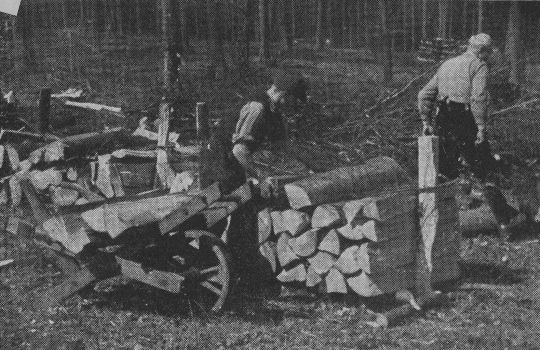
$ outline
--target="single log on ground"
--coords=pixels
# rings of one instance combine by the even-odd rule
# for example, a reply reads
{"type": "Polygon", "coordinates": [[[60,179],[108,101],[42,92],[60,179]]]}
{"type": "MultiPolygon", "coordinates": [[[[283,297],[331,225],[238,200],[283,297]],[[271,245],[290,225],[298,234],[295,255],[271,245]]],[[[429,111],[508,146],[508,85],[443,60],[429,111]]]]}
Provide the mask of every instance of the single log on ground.
{"type": "Polygon", "coordinates": [[[328,274],[325,278],[326,290],[327,288],[327,293],[336,293],[347,294],[347,285],[344,277],[340,271],[335,268],[331,268],[328,273],[328,274]]]}
{"type": "Polygon", "coordinates": [[[461,210],[459,213],[459,219],[461,231],[465,233],[494,232],[498,231],[499,226],[495,217],[490,207],[486,205],[483,205],[477,208],[468,210],[461,210]]]}
{"type": "Polygon", "coordinates": [[[261,244],[268,240],[272,233],[272,222],[269,209],[265,208],[258,212],[257,218],[258,226],[258,243],[261,244]]]}
{"type": "Polygon", "coordinates": [[[285,267],[294,262],[298,260],[298,256],[294,252],[290,246],[289,241],[292,237],[286,232],[280,233],[277,243],[277,253],[279,262],[282,267],[285,267]]]}
{"type": "Polygon", "coordinates": [[[314,287],[319,284],[322,280],[321,276],[317,273],[311,265],[309,265],[307,269],[306,278],[306,286],[309,287],[314,287]]]}
{"type": "Polygon", "coordinates": [[[282,212],[283,220],[285,226],[288,232],[290,232],[293,236],[297,236],[305,231],[309,228],[310,224],[310,218],[308,214],[294,210],[290,209],[282,212]]]}
{"type": "Polygon", "coordinates": [[[361,248],[356,245],[347,248],[343,252],[339,257],[335,265],[338,270],[344,274],[352,274],[358,272],[361,268],[361,262],[357,259],[362,256],[356,252],[361,248]]]}
{"type": "Polygon", "coordinates": [[[308,259],[310,265],[318,274],[322,275],[328,272],[331,267],[336,263],[336,259],[332,254],[325,252],[321,251],[312,257],[308,259]]]}
{"type": "Polygon", "coordinates": [[[328,204],[324,204],[317,207],[313,213],[311,221],[312,228],[313,227],[319,228],[332,227],[336,225],[340,226],[344,223],[342,209],[337,205],[328,204]]]}
{"type": "Polygon", "coordinates": [[[282,282],[304,282],[306,279],[306,269],[304,265],[303,264],[299,264],[287,270],[285,269],[284,268],[281,272],[277,277],[278,280],[282,282]]]}
{"type": "Polygon", "coordinates": [[[301,257],[307,257],[313,255],[317,247],[318,229],[311,229],[300,235],[289,240],[289,244],[293,250],[295,254],[301,257]]]}
{"type": "Polygon", "coordinates": [[[295,209],[322,204],[362,198],[378,194],[385,191],[394,191],[401,188],[411,188],[411,180],[403,169],[398,165],[396,161],[388,157],[378,157],[368,160],[365,164],[357,166],[340,168],[328,172],[316,174],[290,184],[285,185],[285,190],[291,206],[295,209]]]}
{"type": "Polygon", "coordinates": [[[332,229],[327,232],[324,235],[318,247],[319,251],[324,251],[335,255],[339,255],[341,251],[341,246],[339,238],[336,229],[332,229]]]}

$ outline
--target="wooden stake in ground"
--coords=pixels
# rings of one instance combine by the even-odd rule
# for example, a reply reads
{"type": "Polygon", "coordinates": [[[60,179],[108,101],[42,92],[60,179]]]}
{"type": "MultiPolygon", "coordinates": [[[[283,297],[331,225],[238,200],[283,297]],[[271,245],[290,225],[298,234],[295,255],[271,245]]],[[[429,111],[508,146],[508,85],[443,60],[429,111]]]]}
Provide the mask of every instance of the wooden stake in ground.
{"type": "MultiPolygon", "coordinates": [[[[419,226],[421,235],[416,260],[416,290],[419,295],[428,295],[432,293],[431,280],[431,272],[432,268],[431,257],[431,251],[437,230],[438,217],[439,218],[435,192],[421,192],[419,195],[419,201],[420,221],[419,226]]],[[[437,181],[439,166],[439,138],[435,136],[422,136],[418,138],[418,183],[419,189],[434,187],[437,185],[437,181]]]]}

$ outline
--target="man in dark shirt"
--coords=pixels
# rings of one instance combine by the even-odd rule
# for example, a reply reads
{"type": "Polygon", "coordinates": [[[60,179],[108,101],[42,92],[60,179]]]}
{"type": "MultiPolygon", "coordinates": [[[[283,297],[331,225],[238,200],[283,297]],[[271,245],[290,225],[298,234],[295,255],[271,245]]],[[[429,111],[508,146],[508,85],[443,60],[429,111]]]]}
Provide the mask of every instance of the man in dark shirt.
{"type": "Polygon", "coordinates": [[[285,71],[280,71],[274,77],[272,86],[265,92],[252,96],[242,108],[232,137],[233,149],[232,151],[234,156],[245,170],[249,177],[259,178],[252,159],[252,154],[260,145],[266,141],[283,143],[286,146],[288,137],[287,127],[280,110],[281,106],[288,100],[294,103],[298,101],[305,102],[307,89],[307,84],[301,75],[285,71]]]}

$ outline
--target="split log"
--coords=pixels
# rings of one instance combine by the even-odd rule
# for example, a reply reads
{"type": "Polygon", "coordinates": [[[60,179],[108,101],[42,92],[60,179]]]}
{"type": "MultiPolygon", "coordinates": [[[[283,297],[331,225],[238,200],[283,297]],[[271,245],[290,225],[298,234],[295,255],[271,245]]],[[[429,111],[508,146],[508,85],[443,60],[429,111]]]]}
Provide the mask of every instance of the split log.
{"type": "Polygon", "coordinates": [[[300,235],[289,240],[289,244],[296,255],[300,257],[307,257],[311,256],[315,252],[317,247],[318,229],[311,229],[300,235]]]}
{"type": "Polygon", "coordinates": [[[307,269],[306,278],[306,286],[309,287],[314,287],[318,285],[322,280],[321,276],[317,273],[311,265],[309,265],[307,269]]]}
{"type": "Polygon", "coordinates": [[[341,251],[341,246],[337,231],[334,229],[332,229],[325,233],[323,238],[322,238],[318,248],[320,251],[324,251],[335,255],[339,255],[341,251]]]}
{"type": "Polygon", "coordinates": [[[51,201],[57,206],[68,206],[73,205],[79,196],[79,192],[75,190],[61,187],[54,187],[50,189],[50,193],[51,201]]]}
{"type": "Polygon", "coordinates": [[[342,209],[347,223],[351,224],[355,222],[358,218],[363,218],[363,207],[372,199],[368,197],[363,199],[348,201],[343,204],[342,209]]]}
{"type": "Polygon", "coordinates": [[[331,267],[335,264],[336,260],[334,256],[329,253],[320,250],[317,254],[312,257],[308,258],[308,261],[310,265],[318,274],[322,275],[328,272],[331,267]]]}
{"type": "Polygon", "coordinates": [[[196,180],[194,172],[187,170],[189,171],[184,171],[180,173],[176,173],[170,185],[169,193],[173,193],[184,192],[188,191],[192,187],[196,180]]]}
{"type": "Polygon", "coordinates": [[[459,216],[460,228],[462,232],[467,233],[490,232],[495,232],[499,230],[499,226],[495,217],[490,207],[486,205],[483,205],[477,208],[468,210],[459,210],[459,216]]]}
{"type": "Polygon", "coordinates": [[[65,103],[66,106],[74,107],[93,110],[98,111],[105,111],[112,112],[116,114],[119,114],[123,116],[121,107],[113,107],[101,104],[86,102],[79,102],[67,100],[65,103]]]}
{"type": "Polygon", "coordinates": [[[303,264],[299,264],[287,270],[285,269],[284,268],[281,272],[277,277],[277,279],[281,282],[305,282],[306,280],[306,269],[304,265],[303,264]]]}
{"type": "Polygon", "coordinates": [[[275,176],[270,176],[265,179],[266,182],[270,184],[271,191],[274,198],[278,201],[283,200],[281,199],[287,200],[284,188],[286,184],[296,181],[305,177],[305,175],[279,175],[275,176]]]}
{"type": "Polygon", "coordinates": [[[156,167],[156,174],[155,187],[170,188],[174,178],[174,172],[171,168],[169,162],[166,147],[168,139],[169,129],[169,122],[171,110],[170,103],[164,102],[160,105],[159,112],[159,122],[158,131],[156,167]]]}
{"type": "Polygon", "coordinates": [[[397,267],[406,265],[411,263],[415,260],[416,244],[416,240],[414,235],[411,236],[379,243],[373,242],[364,243],[356,250],[353,253],[352,261],[362,270],[370,274],[376,274],[394,270],[397,267]]]}
{"type": "Polygon", "coordinates": [[[259,246],[259,252],[270,265],[272,272],[275,273],[277,272],[277,251],[276,242],[266,241],[259,246]]]}
{"type": "Polygon", "coordinates": [[[259,211],[257,215],[258,229],[258,243],[261,244],[267,241],[270,237],[272,233],[272,222],[270,214],[270,210],[267,208],[262,209],[264,210],[259,211]]]}
{"type": "Polygon", "coordinates": [[[332,227],[336,225],[340,226],[344,224],[343,216],[344,216],[341,210],[338,206],[330,204],[325,204],[317,207],[313,213],[312,217],[311,222],[312,227],[321,228],[332,227]]]}
{"type": "Polygon", "coordinates": [[[31,171],[28,176],[31,183],[36,189],[41,191],[46,189],[50,186],[59,186],[62,181],[62,173],[58,170],[52,168],[43,171],[35,170],[31,171]]]}
{"type": "Polygon", "coordinates": [[[277,253],[279,262],[282,267],[285,267],[299,259],[290,246],[289,241],[292,237],[286,232],[280,233],[277,243],[277,253]]]}
{"type": "Polygon", "coordinates": [[[278,235],[282,233],[287,231],[287,229],[285,225],[282,213],[279,211],[273,211],[269,214],[271,215],[271,220],[273,228],[274,235],[278,235]]]}
{"type": "Polygon", "coordinates": [[[325,278],[326,289],[327,293],[334,293],[347,294],[347,287],[345,279],[341,272],[335,268],[331,268],[328,273],[328,274],[325,278]]]}
{"type": "Polygon", "coordinates": [[[290,232],[293,236],[297,236],[305,231],[309,228],[310,224],[310,218],[308,214],[294,210],[290,209],[282,212],[283,221],[286,228],[288,232],[290,232]]]}
{"type": "Polygon", "coordinates": [[[358,272],[361,268],[362,263],[358,259],[363,256],[357,253],[360,248],[357,244],[347,248],[343,252],[339,257],[335,265],[338,270],[344,274],[352,274],[358,272]]]}
{"type": "Polygon", "coordinates": [[[337,232],[342,236],[347,239],[356,241],[361,240],[364,238],[363,234],[362,225],[353,223],[354,224],[347,223],[347,224],[343,226],[336,229],[337,232]]]}
{"type": "Polygon", "coordinates": [[[111,159],[110,153],[105,155],[99,155],[98,158],[97,171],[97,175],[95,185],[106,198],[114,198],[115,194],[111,181],[110,157],[111,159]]]}
{"type": "Polygon", "coordinates": [[[69,167],[66,172],[66,177],[69,181],[73,182],[77,181],[78,177],[78,173],[76,169],[73,167],[69,167]]]}
{"type": "Polygon", "coordinates": [[[392,159],[388,157],[379,157],[368,160],[365,164],[351,167],[339,168],[328,172],[316,174],[290,184],[285,185],[285,189],[290,204],[292,208],[297,209],[309,206],[355,199],[377,194],[386,191],[392,190],[394,191],[401,188],[411,188],[411,181],[404,170],[392,159]]]}

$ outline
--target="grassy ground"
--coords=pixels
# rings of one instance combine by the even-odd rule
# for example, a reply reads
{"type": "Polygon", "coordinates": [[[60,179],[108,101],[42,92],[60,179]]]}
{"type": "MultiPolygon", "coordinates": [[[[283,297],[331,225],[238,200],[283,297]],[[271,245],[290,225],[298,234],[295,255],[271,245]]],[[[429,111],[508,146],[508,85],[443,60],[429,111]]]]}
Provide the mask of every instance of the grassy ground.
{"type": "MultiPolygon", "coordinates": [[[[388,330],[374,330],[363,323],[371,317],[365,308],[384,309],[385,300],[369,300],[329,298],[324,296],[279,297],[249,290],[238,290],[230,308],[222,316],[194,315],[185,300],[130,282],[119,280],[105,282],[49,312],[38,313],[31,304],[47,287],[59,282],[62,276],[40,249],[11,236],[3,236],[3,256],[16,258],[14,266],[5,269],[0,276],[0,349],[346,349],[540,349],[540,325],[537,319],[540,308],[540,247],[534,236],[522,234],[518,240],[503,243],[493,237],[483,236],[462,240],[462,282],[491,284],[491,289],[460,290],[455,283],[449,303],[417,315],[388,330]]],[[[414,144],[396,142],[397,136],[411,136],[419,129],[414,111],[414,89],[404,100],[393,104],[393,108],[404,107],[405,113],[361,117],[361,111],[428,68],[400,58],[397,63],[394,84],[380,85],[380,70],[373,59],[358,52],[350,53],[329,52],[324,55],[302,54],[286,60],[287,66],[301,70],[310,79],[312,99],[327,105],[317,110],[323,122],[333,123],[360,117],[353,135],[337,135],[329,140],[352,144],[361,158],[382,154],[394,156],[414,170],[414,144]]],[[[57,90],[77,86],[84,87],[90,100],[137,110],[159,101],[159,57],[150,49],[143,55],[132,56],[122,52],[107,52],[107,66],[100,65],[97,55],[80,74],[73,75],[54,62],[47,62],[41,72],[26,74],[11,73],[3,76],[3,85],[17,92],[28,120],[36,121],[37,90],[46,84],[57,90]]],[[[216,116],[234,115],[243,95],[266,84],[271,71],[255,64],[247,71],[232,70],[225,79],[211,80],[205,78],[205,64],[195,56],[181,71],[182,97],[187,101],[182,111],[193,111],[193,101],[207,100],[216,116]]],[[[503,117],[494,121],[494,145],[497,150],[509,148],[520,155],[532,157],[538,154],[538,141],[534,132],[538,122],[532,113],[521,113],[509,124],[503,117]]],[[[76,125],[54,131],[61,135],[121,125],[134,127],[144,111],[131,113],[127,119],[104,115],[96,116],[80,113],[76,125]]]]}

